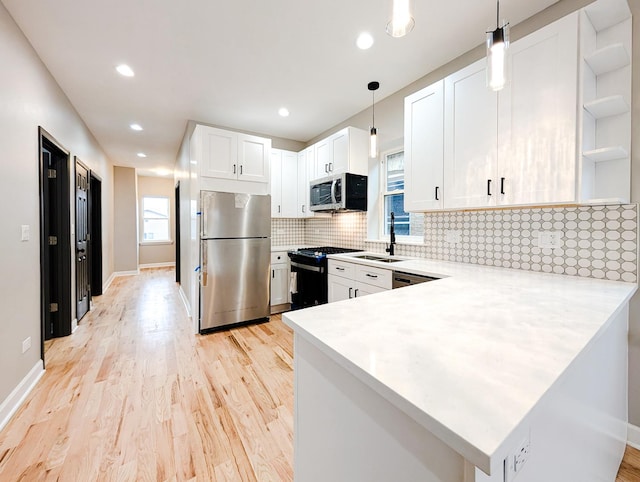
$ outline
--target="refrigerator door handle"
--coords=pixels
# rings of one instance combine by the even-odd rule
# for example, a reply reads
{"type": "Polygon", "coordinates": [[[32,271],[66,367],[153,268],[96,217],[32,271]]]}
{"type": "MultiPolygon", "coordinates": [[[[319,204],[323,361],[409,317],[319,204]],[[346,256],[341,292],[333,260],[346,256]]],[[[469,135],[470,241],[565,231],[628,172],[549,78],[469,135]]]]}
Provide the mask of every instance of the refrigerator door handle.
{"type": "Polygon", "coordinates": [[[207,252],[207,243],[205,242],[203,243],[202,244],[202,260],[201,267],[202,265],[201,272],[201,284],[203,287],[207,286],[207,257],[208,259],[207,252]]]}

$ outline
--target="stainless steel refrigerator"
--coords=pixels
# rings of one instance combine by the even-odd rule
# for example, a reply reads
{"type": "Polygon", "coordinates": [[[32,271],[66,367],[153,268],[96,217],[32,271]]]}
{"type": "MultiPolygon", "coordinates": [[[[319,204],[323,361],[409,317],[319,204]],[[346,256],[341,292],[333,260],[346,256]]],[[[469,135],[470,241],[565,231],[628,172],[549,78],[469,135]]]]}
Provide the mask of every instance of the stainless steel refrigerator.
{"type": "Polygon", "coordinates": [[[201,223],[200,250],[200,267],[201,271],[200,292],[200,333],[250,321],[265,321],[270,313],[270,264],[271,200],[269,195],[255,195],[205,191],[201,191],[200,216],[201,223]]]}

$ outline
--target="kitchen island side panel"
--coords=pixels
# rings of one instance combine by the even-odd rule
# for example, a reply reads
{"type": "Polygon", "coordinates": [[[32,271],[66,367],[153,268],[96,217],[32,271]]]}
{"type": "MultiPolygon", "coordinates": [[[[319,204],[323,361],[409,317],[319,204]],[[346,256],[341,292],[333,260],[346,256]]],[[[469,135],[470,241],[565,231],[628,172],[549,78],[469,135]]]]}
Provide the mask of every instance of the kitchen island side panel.
{"type": "Polygon", "coordinates": [[[297,333],[294,344],[295,398],[294,451],[294,482],[389,482],[474,482],[473,471],[467,466],[467,472],[472,478],[465,478],[465,460],[403,412],[345,370],[297,333]]]}

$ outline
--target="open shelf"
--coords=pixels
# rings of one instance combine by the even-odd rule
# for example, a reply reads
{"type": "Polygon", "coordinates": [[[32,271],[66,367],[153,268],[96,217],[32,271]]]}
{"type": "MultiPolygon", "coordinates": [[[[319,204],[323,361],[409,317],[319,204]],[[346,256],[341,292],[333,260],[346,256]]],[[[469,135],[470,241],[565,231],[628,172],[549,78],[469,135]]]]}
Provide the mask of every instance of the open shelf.
{"type": "Polygon", "coordinates": [[[627,158],[628,154],[627,150],[620,146],[610,147],[596,149],[583,152],[583,157],[593,162],[602,162],[615,160],[627,158]]]}
{"type": "Polygon", "coordinates": [[[595,75],[599,75],[619,69],[629,64],[630,60],[629,54],[622,43],[616,43],[597,50],[591,54],[586,56],[585,60],[595,75]]]}
{"type": "Polygon", "coordinates": [[[596,119],[599,119],[625,113],[629,111],[629,106],[622,95],[614,95],[592,101],[584,104],[584,108],[596,119]]]}

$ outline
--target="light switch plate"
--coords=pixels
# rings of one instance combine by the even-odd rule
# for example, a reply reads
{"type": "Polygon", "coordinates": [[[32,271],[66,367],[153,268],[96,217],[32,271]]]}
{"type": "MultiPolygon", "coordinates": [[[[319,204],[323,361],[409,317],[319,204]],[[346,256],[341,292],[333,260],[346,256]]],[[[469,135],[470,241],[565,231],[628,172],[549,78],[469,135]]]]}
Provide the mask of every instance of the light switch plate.
{"type": "Polygon", "coordinates": [[[462,242],[462,232],[459,230],[446,230],[445,233],[445,241],[450,244],[458,244],[462,242]]]}
{"type": "Polygon", "coordinates": [[[21,225],[21,241],[29,241],[30,237],[30,226],[28,225],[21,225]]]}

